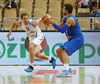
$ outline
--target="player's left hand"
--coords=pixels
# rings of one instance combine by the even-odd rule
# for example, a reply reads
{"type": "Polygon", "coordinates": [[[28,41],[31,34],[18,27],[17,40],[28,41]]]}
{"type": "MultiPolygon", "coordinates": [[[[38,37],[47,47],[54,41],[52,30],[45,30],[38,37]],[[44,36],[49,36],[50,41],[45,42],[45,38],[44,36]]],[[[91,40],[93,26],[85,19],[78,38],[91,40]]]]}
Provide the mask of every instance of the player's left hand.
{"type": "Polygon", "coordinates": [[[50,25],[45,25],[45,29],[47,30],[49,26],[50,25]]]}

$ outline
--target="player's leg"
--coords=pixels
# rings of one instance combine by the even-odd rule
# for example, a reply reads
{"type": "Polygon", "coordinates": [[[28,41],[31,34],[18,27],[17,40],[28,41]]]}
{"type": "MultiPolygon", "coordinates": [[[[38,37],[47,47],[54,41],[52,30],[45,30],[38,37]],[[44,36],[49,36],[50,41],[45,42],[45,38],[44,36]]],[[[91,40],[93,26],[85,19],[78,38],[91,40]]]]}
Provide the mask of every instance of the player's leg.
{"type": "MultiPolygon", "coordinates": [[[[72,70],[69,66],[69,58],[66,50],[65,48],[62,52],[63,63],[65,68],[65,70],[69,70],[69,71],[72,76],[73,72],[72,70]]],[[[63,69],[63,71],[64,71],[64,70],[63,69]]]]}
{"type": "MultiPolygon", "coordinates": [[[[64,57],[63,56],[65,56],[66,52],[64,53],[62,48],[60,46],[56,51],[57,54],[61,62],[64,64],[65,61],[66,61],[64,57]],[[65,60],[63,63],[63,59],[65,60]],[[63,54],[64,55],[62,55],[62,54],[63,54]]],[[[69,68],[69,72],[72,74],[73,74],[72,70],[73,69],[69,68]]],[[[68,63],[69,65],[69,58],[67,54],[67,56],[68,61],[67,59],[68,63]]],[[[62,71],[64,71],[63,69],[62,71]]]]}
{"type": "Polygon", "coordinates": [[[36,53],[35,56],[36,57],[41,59],[50,60],[48,59],[49,57],[42,53],[40,53],[40,51],[36,53]]]}
{"type": "Polygon", "coordinates": [[[63,63],[62,54],[60,53],[64,50],[60,47],[56,50],[57,55],[62,63],[63,63]]]}
{"type": "Polygon", "coordinates": [[[69,59],[68,54],[69,56],[71,52],[72,54],[71,50],[73,47],[71,42],[69,40],[67,43],[66,41],[63,45],[59,46],[63,49],[62,50],[60,53],[63,63],[64,67],[64,69],[62,73],[57,75],[58,76],[70,76],[72,74],[68,72],[70,72],[69,63],[69,59]]]}
{"type": "Polygon", "coordinates": [[[57,75],[58,76],[71,76],[70,72],[69,71],[69,58],[67,53],[65,49],[61,51],[61,54],[63,62],[64,68],[65,68],[63,72],[62,73],[57,75]]]}
{"type": "Polygon", "coordinates": [[[52,64],[54,70],[56,66],[56,58],[54,57],[49,57],[42,53],[39,52],[41,51],[38,52],[34,55],[38,58],[48,60],[51,64],[52,62],[52,64]]]}
{"type": "Polygon", "coordinates": [[[61,52],[62,56],[63,62],[65,69],[63,72],[63,73],[56,75],[59,76],[70,76],[71,72],[69,75],[70,70],[69,65],[69,57],[68,56],[72,55],[74,52],[82,47],[84,43],[84,38],[83,37],[80,37],[72,39],[71,40],[66,42],[62,45],[60,47],[64,50],[61,52]]]}
{"type": "Polygon", "coordinates": [[[33,63],[34,62],[34,58],[35,54],[34,53],[34,48],[37,46],[35,44],[31,43],[30,43],[29,47],[30,59],[30,63],[33,63]]]}
{"type": "Polygon", "coordinates": [[[69,58],[67,53],[65,49],[63,51],[62,49],[61,55],[62,53],[63,64],[69,64],[69,58]]]}
{"type": "Polygon", "coordinates": [[[30,43],[29,47],[30,59],[30,64],[28,68],[27,69],[23,69],[27,72],[32,72],[33,70],[33,65],[35,53],[34,55],[34,48],[37,46],[35,45],[36,44],[30,43]]]}

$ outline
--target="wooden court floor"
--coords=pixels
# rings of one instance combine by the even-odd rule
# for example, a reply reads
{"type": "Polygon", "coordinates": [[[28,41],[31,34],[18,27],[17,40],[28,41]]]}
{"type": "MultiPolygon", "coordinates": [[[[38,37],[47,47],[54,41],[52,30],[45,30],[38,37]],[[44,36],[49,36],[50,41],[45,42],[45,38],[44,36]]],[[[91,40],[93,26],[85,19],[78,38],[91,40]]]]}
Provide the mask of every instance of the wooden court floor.
{"type": "Polygon", "coordinates": [[[25,72],[24,69],[28,67],[29,66],[0,66],[0,84],[100,84],[100,66],[69,66],[71,67],[73,71],[73,75],[70,76],[72,77],[56,77],[56,74],[58,74],[64,69],[63,66],[57,66],[56,69],[54,69],[53,71],[52,66],[34,66],[34,71],[30,73],[25,72]]]}

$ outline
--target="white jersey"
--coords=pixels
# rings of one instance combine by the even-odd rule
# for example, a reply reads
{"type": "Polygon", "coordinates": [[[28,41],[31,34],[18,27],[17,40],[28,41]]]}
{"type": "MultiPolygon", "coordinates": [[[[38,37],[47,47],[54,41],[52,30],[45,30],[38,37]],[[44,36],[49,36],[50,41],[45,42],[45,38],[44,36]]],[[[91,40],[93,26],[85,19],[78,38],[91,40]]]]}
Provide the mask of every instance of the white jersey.
{"type": "Polygon", "coordinates": [[[34,27],[33,24],[33,20],[29,20],[29,21],[28,25],[25,25],[21,19],[21,26],[25,32],[26,32],[29,37],[30,42],[31,41],[35,39],[36,38],[40,39],[38,40],[43,40],[44,38],[43,34],[40,29],[39,26],[34,27]]]}

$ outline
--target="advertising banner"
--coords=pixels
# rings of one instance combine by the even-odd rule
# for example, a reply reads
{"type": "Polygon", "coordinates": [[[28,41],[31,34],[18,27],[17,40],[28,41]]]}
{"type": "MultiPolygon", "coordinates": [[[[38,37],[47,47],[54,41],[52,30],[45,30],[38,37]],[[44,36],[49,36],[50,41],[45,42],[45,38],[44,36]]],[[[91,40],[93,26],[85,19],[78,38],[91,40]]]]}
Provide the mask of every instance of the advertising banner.
{"type": "MultiPolygon", "coordinates": [[[[12,34],[10,38],[7,38],[7,36],[8,32],[6,32],[2,31],[1,33],[0,31],[0,37],[1,35],[0,40],[0,65],[28,65],[30,64],[30,60],[29,53],[26,49],[24,44],[25,42],[25,38],[26,40],[27,34],[24,32],[12,32],[12,34]]],[[[100,65],[100,39],[99,35],[100,37],[100,32],[83,32],[85,42],[83,47],[75,52],[75,53],[72,54],[72,56],[69,56],[70,61],[70,65],[100,65]]],[[[66,34],[62,34],[59,32],[43,32],[43,33],[45,37],[47,42],[47,46],[44,52],[43,53],[50,57],[55,56],[57,60],[57,65],[62,65],[62,64],[59,59],[57,55],[56,54],[56,49],[65,42],[67,41],[67,39],[65,35],[66,34]]],[[[51,65],[47,60],[39,59],[40,58],[35,58],[34,61],[34,65],[51,65]]]]}

